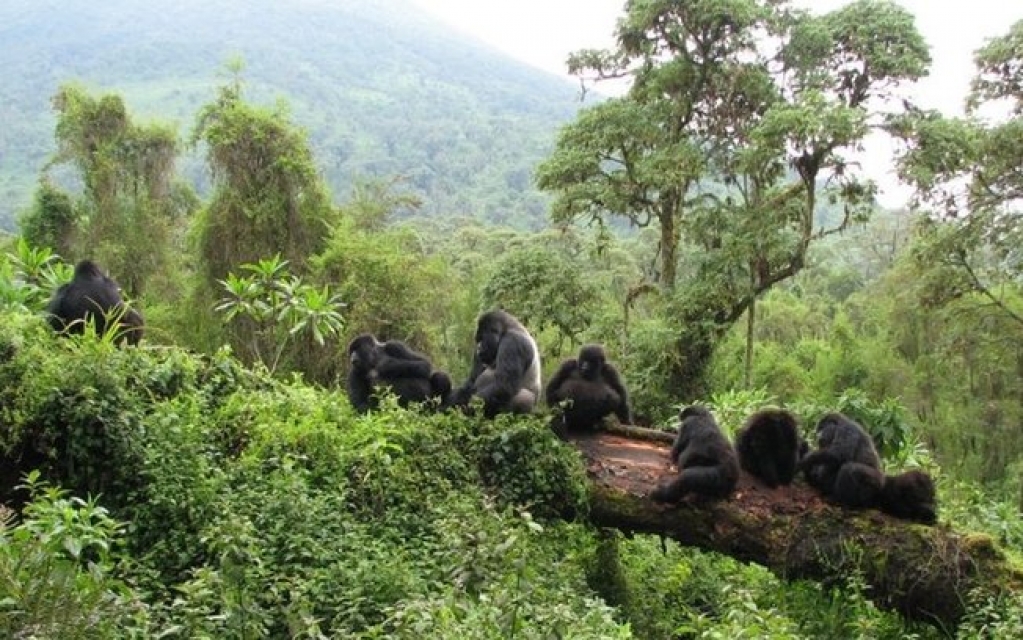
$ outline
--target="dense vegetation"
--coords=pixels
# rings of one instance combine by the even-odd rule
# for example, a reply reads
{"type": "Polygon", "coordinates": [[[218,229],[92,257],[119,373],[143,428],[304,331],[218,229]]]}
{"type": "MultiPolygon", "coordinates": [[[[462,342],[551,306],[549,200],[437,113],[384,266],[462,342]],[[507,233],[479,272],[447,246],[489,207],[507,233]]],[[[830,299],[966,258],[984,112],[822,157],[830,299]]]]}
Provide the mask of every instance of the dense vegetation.
{"type": "Polygon", "coordinates": [[[941,522],[990,534],[1011,550],[1023,543],[1019,498],[1023,473],[1023,411],[1018,204],[1023,193],[1017,155],[1023,144],[1023,21],[979,52],[971,107],[1008,103],[1008,116],[993,124],[973,113],[958,120],[908,107],[880,124],[867,107],[927,71],[926,50],[910,16],[893,4],[864,0],[817,18],[759,0],[630,3],[617,51],[579,53],[579,73],[633,77],[633,91],[585,109],[561,134],[536,177],[554,195],[554,228],[530,232],[457,218],[408,216],[426,204],[422,193],[386,178],[351,180],[337,204],[306,135],[285,108],[262,106],[236,73],[193,110],[188,139],[200,141],[212,181],[203,196],[179,179],[182,138],[166,123],[137,119],[121,96],[64,83],[55,94],[55,166],[76,177],[76,190],[44,179],[0,263],[0,477],[6,505],[0,539],[0,635],[15,637],[344,637],[801,638],[1014,637],[1020,635],[1020,595],[962,594],[970,609],[958,631],[918,626],[873,608],[855,574],[839,584],[784,583],[764,570],[643,537],[628,539],[587,527],[578,455],[547,432],[541,417],[480,422],[453,415],[422,416],[394,407],[357,417],[336,384],[346,367],[342,345],[362,331],[408,341],[460,379],[469,365],[474,318],[483,309],[503,305],[537,335],[546,373],[584,342],[602,342],[623,372],[642,420],[666,426],[680,403],[708,401],[729,432],[752,410],[770,402],[790,407],[808,424],[825,409],[840,409],[867,425],[891,469],[924,465],[939,479],[941,522]],[[71,263],[88,256],[109,269],[144,312],[148,331],[143,348],[116,349],[109,336],[53,337],[38,314],[71,263]],[[920,194],[913,212],[876,212],[871,189],[842,158],[871,129],[882,125],[905,141],[899,168],[920,194]]]}

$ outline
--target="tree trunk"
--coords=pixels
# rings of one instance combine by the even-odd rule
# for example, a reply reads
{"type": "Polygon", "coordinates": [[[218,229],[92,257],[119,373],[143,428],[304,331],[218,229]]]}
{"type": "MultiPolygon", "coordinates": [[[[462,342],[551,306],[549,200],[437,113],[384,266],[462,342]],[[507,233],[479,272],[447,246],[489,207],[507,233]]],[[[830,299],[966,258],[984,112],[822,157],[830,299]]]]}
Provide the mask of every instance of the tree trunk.
{"type": "Polygon", "coordinates": [[[753,388],[753,360],[755,323],[756,297],[754,296],[751,301],[747,313],[747,323],[745,353],[744,374],[744,385],[745,389],[749,390],[753,388]]]}
{"type": "Polygon", "coordinates": [[[599,526],[616,528],[625,532],[660,534],[683,544],[761,564],[785,579],[837,580],[856,573],[866,582],[868,596],[879,606],[945,628],[952,628],[963,615],[966,594],[975,587],[992,592],[1023,589],[1023,571],[1011,565],[987,535],[955,533],[946,523],[931,527],[899,520],[874,510],[853,511],[826,504],[815,491],[801,481],[771,490],[744,472],[731,499],[719,501],[686,500],[676,505],[660,505],[646,498],[659,481],[674,475],[668,459],[672,434],[634,427],[612,428],[601,433],[580,435],[569,441],[583,453],[590,482],[590,521],[599,526]]]}

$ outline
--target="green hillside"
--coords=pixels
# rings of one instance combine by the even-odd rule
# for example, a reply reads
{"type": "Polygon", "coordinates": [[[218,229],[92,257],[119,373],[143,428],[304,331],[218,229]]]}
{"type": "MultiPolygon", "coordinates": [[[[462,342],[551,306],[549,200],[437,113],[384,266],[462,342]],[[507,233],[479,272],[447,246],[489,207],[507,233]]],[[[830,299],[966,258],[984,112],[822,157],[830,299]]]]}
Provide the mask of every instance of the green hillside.
{"type": "MultiPolygon", "coordinates": [[[[226,77],[226,61],[241,57],[247,96],[262,103],[287,100],[297,121],[308,130],[320,166],[337,198],[344,195],[354,176],[404,176],[424,198],[426,214],[469,215],[489,221],[536,225],[544,219],[545,200],[531,185],[532,166],[550,149],[555,129],[573,115],[579,104],[572,83],[518,62],[442,24],[407,0],[178,0],[145,4],[128,0],[8,0],[0,5],[0,116],[0,227],[12,228],[14,214],[28,203],[35,180],[53,149],[54,120],[49,101],[60,83],[76,80],[95,90],[119,92],[137,117],[174,121],[187,138],[199,106],[209,101],[226,77]]],[[[205,177],[196,153],[182,169],[200,187],[205,177]]]]}

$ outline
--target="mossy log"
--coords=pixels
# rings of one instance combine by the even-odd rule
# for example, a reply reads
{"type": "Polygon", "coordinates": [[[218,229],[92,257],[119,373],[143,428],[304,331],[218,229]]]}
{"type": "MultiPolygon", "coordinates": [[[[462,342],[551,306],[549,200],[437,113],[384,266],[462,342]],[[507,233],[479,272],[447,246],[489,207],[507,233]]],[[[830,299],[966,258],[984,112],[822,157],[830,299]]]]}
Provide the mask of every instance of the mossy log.
{"type": "Polygon", "coordinates": [[[771,489],[744,472],[731,499],[718,501],[688,499],[674,506],[655,503],[647,497],[660,481],[673,477],[676,472],[669,461],[671,434],[637,427],[615,427],[593,434],[573,436],[568,440],[583,453],[589,478],[590,520],[597,525],[634,533],[658,534],[701,549],[713,551],[765,566],[783,579],[810,579],[829,582],[857,572],[869,587],[868,595],[878,606],[946,628],[953,628],[964,613],[966,596],[975,587],[993,593],[1023,589],[1023,570],[1005,557],[988,535],[956,533],[946,522],[931,527],[897,519],[873,510],[851,511],[829,504],[799,479],[793,485],[771,489]]]}

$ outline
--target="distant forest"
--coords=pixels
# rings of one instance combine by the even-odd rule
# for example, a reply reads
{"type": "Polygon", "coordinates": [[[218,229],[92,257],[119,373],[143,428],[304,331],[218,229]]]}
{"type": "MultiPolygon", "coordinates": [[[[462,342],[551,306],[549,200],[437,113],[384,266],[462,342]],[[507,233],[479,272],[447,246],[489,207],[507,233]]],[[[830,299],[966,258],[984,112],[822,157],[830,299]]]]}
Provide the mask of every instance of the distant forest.
{"type": "MultiPolygon", "coordinates": [[[[571,82],[518,62],[444,25],[407,0],[286,1],[258,0],[177,0],[159,8],[130,0],[8,0],[0,5],[0,117],[6,125],[0,130],[0,229],[15,230],[17,214],[29,206],[35,183],[55,150],[52,99],[61,83],[78,82],[94,92],[117,92],[140,119],[172,123],[183,140],[190,138],[199,106],[208,103],[225,79],[229,63],[241,61],[247,97],[268,106],[285,100],[298,124],[307,130],[317,163],[336,198],[344,198],[357,177],[401,178],[408,190],[422,198],[421,215],[462,217],[532,229],[544,226],[547,200],[532,184],[533,167],[551,150],[557,128],[572,119],[580,106],[578,90],[571,82]]],[[[180,166],[185,178],[203,193],[209,185],[198,150],[193,149],[180,166]]]]}

